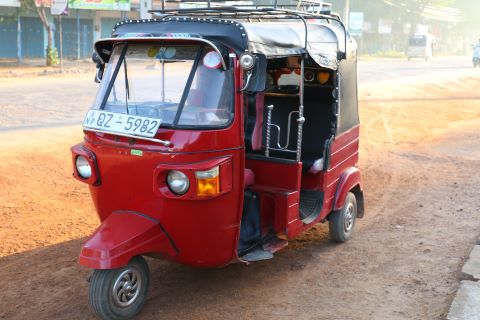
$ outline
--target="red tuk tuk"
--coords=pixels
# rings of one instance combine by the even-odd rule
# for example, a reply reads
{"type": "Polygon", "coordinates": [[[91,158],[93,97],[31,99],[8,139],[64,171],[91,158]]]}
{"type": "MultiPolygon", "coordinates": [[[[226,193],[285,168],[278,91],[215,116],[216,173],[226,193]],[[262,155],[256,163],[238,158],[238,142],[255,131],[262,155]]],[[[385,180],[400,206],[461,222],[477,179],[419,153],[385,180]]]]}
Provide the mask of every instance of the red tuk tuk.
{"type": "Polygon", "coordinates": [[[94,104],[84,120],[84,142],[71,147],[75,178],[88,184],[101,224],[83,246],[79,259],[80,264],[94,270],[90,278],[89,302],[94,312],[104,319],[127,319],[138,313],[144,304],[149,285],[149,269],[142,256],[162,257],[180,263],[200,267],[221,267],[239,261],[247,263],[272,258],[274,253],[287,245],[287,241],[319,222],[328,222],[331,238],[337,242],[344,242],[351,237],[356,220],[364,215],[363,197],[358,166],[359,120],[357,104],[356,45],[337,16],[328,12],[305,12],[275,8],[212,7],[196,9],[165,10],[157,13],[156,19],[122,21],[115,26],[111,38],[96,42],[97,81],[100,85],[94,104]]]}

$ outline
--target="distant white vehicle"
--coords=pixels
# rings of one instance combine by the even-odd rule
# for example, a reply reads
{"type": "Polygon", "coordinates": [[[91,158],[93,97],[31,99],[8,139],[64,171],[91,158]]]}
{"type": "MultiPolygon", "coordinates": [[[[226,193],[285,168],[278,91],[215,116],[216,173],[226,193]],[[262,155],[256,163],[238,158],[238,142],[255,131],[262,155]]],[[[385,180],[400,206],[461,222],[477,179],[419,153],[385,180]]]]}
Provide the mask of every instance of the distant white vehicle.
{"type": "Polygon", "coordinates": [[[427,62],[432,56],[432,48],[434,41],[433,36],[426,34],[415,34],[409,38],[406,56],[409,61],[413,58],[418,58],[425,59],[427,62]]]}

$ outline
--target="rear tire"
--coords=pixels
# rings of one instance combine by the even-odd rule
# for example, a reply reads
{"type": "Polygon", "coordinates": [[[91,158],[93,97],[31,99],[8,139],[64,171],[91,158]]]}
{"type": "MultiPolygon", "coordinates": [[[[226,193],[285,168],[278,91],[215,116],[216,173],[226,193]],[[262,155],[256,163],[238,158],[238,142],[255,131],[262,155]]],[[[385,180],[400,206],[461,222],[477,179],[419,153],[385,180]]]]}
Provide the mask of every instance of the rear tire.
{"type": "Polygon", "coordinates": [[[348,240],[352,235],[356,220],[357,216],[357,204],[355,195],[353,193],[349,192],[346,197],[344,205],[341,210],[332,212],[329,218],[329,231],[331,239],[336,242],[342,243],[348,240]]]}
{"type": "Polygon", "coordinates": [[[89,297],[89,304],[91,308],[100,318],[105,319],[117,320],[130,319],[140,312],[146,300],[149,286],[149,270],[146,262],[141,256],[135,256],[126,266],[117,269],[103,270],[94,270],[90,278],[89,297]]]}

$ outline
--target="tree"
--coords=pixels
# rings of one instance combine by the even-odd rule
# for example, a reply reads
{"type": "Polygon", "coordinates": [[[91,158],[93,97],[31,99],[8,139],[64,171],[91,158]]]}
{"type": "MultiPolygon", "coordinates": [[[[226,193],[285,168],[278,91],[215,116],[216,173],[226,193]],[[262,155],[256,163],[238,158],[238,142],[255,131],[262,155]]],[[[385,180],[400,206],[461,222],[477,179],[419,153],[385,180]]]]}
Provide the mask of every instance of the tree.
{"type": "Polygon", "coordinates": [[[21,8],[26,11],[31,12],[37,15],[40,19],[48,35],[46,54],[46,65],[49,66],[56,64],[56,50],[53,46],[53,38],[52,25],[48,19],[46,14],[47,6],[50,6],[51,2],[50,0],[20,0],[21,4],[21,8]]]}
{"type": "Polygon", "coordinates": [[[480,19],[478,18],[478,14],[480,10],[480,1],[464,0],[456,0],[455,5],[453,5],[462,12],[463,16],[463,22],[465,29],[469,28],[473,30],[478,30],[480,27],[480,19]]]}

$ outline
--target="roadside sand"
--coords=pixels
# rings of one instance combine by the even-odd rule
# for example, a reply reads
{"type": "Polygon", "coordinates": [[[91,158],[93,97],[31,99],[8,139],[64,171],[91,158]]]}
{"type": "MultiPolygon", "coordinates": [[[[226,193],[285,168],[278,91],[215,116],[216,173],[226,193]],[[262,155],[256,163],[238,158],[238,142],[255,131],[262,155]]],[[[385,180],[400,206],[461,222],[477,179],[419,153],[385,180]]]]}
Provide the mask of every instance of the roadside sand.
{"type": "MultiPolygon", "coordinates": [[[[328,239],[328,226],[320,224],[294,241],[272,260],[245,266],[238,264],[223,269],[201,270],[156,260],[149,260],[153,278],[149,301],[138,319],[436,319],[444,317],[458,285],[458,273],[480,230],[478,193],[480,156],[480,79],[460,77],[446,81],[441,79],[432,84],[417,84],[386,82],[360,87],[362,125],[361,162],[366,202],[366,217],[359,222],[353,239],[344,245],[333,245],[328,239]]],[[[0,220],[0,278],[2,282],[0,293],[0,319],[93,319],[87,305],[87,278],[89,271],[77,265],[76,260],[83,239],[95,229],[97,222],[86,186],[71,178],[70,146],[81,141],[82,132],[79,126],[0,132],[0,220]]]]}

